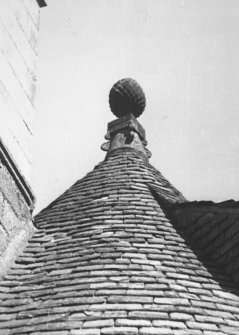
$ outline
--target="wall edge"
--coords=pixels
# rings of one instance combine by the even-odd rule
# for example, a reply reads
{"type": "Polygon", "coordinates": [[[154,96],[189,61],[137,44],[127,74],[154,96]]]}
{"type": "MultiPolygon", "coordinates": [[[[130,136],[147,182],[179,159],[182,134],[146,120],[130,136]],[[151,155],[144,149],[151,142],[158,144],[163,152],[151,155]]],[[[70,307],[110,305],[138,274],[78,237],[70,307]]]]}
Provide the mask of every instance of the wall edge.
{"type": "Polygon", "coordinates": [[[20,172],[20,170],[11,155],[8,151],[1,137],[0,138],[0,159],[2,160],[6,167],[19,189],[19,190],[23,196],[29,208],[33,210],[35,202],[35,197],[28,183],[25,179],[20,172]]]}

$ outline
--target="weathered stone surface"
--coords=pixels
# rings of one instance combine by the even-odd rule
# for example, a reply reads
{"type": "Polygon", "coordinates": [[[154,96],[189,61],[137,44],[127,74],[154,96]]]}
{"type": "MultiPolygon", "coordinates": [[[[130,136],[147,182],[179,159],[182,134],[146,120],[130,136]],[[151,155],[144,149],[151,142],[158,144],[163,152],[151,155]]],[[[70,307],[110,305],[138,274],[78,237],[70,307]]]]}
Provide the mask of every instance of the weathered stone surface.
{"type": "Polygon", "coordinates": [[[69,334],[70,335],[100,335],[100,329],[73,329],[75,330],[71,330],[69,334]]]}
{"type": "Polygon", "coordinates": [[[24,248],[28,240],[35,230],[33,225],[29,206],[20,191],[13,178],[10,174],[5,164],[1,159],[1,154],[0,156],[0,277],[7,273],[11,264],[12,264],[18,255],[20,250],[24,248]]]}
{"type": "Polygon", "coordinates": [[[170,319],[175,320],[183,321],[192,320],[193,318],[194,317],[190,314],[183,313],[179,313],[175,312],[176,313],[171,313],[170,315],[170,319]]]}
{"type": "Polygon", "coordinates": [[[149,320],[135,319],[119,319],[115,321],[116,326],[120,326],[135,327],[146,327],[151,326],[151,322],[149,320]]]}
{"type": "Polygon", "coordinates": [[[105,319],[101,320],[96,320],[88,321],[84,322],[83,327],[84,328],[98,328],[109,327],[113,327],[114,325],[114,320],[112,319],[105,319]]]}
{"type": "Polygon", "coordinates": [[[144,327],[140,329],[140,334],[145,335],[159,335],[157,334],[165,335],[169,335],[173,334],[173,331],[169,328],[162,328],[148,327],[144,327]]]}
{"type": "Polygon", "coordinates": [[[31,152],[33,128],[34,105],[36,86],[36,64],[39,28],[39,6],[36,1],[28,1],[24,3],[18,0],[15,1],[7,0],[0,2],[0,38],[1,42],[0,49],[0,76],[1,80],[0,97],[1,115],[2,121],[0,124],[0,134],[9,151],[14,159],[22,174],[30,182],[31,170],[31,152]]]}

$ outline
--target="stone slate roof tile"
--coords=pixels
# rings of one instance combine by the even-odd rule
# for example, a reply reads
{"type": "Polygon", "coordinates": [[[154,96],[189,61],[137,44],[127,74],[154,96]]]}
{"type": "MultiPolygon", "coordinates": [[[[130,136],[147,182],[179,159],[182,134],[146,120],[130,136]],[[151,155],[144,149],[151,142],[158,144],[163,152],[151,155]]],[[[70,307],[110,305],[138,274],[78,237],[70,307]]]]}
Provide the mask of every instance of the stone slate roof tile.
{"type": "Polygon", "coordinates": [[[239,324],[239,303],[238,286],[219,264],[205,254],[205,250],[186,234],[168,214],[164,207],[165,203],[183,207],[186,200],[163,176],[134,151],[128,151],[118,154],[113,154],[68,190],[34,218],[38,228],[8,274],[0,283],[0,334],[36,335],[111,334],[169,334],[186,335],[238,334],[239,324]]]}

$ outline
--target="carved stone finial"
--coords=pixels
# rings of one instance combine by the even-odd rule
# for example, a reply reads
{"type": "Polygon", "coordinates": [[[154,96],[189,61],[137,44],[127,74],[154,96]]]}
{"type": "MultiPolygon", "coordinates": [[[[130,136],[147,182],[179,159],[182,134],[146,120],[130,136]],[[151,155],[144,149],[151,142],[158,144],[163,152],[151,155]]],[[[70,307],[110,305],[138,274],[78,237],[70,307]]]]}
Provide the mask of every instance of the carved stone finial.
{"type": "Polygon", "coordinates": [[[138,83],[133,79],[129,78],[125,78],[120,80],[111,88],[109,96],[109,102],[111,110],[114,115],[119,118],[131,114],[133,114],[136,118],[140,116],[144,110],[146,105],[146,100],[145,95],[142,89],[138,83]]]}

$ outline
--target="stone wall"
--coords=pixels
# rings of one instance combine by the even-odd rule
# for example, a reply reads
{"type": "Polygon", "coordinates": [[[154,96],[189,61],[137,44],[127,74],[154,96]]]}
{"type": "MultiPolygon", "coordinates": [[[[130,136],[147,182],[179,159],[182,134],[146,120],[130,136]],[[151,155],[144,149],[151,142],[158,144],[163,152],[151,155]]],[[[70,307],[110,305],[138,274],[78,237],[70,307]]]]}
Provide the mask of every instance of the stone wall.
{"type": "Polygon", "coordinates": [[[39,12],[40,8],[37,0],[0,0],[0,116],[1,120],[0,125],[0,136],[3,140],[7,148],[16,162],[22,174],[28,182],[30,181],[31,165],[31,149],[33,129],[34,103],[36,87],[36,69],[37,51],[39,27],[39,12]]]}
{"type": "Polygon", "coordinates": [[[34,230],[31,214],[34,202],[34,197],[29,186],[31,171],[31,150],[33,130],[33,119],[35,111],[34,105],[36,86],[36,69],[40,7],[47,5],[44,0],[0,0],[0,276],[4,275],[18,254],[20,253],[26,242],[34,230]]]}
{"type": "Polygon", "coordinates": [[[16,257],[22,249],[33,232],[34,228],[31,217],[31,205],[29,205],[21,192],[20,193],[19,187],[14,180],[5,163],[1,158],[0,163],[0,276],[5,274],[16,257]]]}

